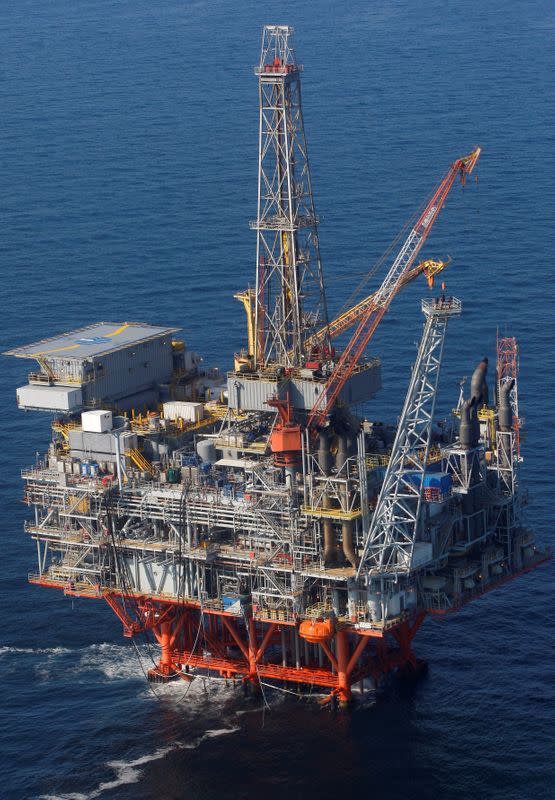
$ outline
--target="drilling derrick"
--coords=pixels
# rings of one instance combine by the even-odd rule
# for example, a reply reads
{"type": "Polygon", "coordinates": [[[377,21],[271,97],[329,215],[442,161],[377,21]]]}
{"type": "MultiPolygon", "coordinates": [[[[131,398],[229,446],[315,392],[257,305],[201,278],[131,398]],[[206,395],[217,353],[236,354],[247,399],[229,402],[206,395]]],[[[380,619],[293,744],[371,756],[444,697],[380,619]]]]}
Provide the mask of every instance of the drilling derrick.
{"type": "MultiPolygon", "coordinates": [[[[327,325],[327,313],[317,228],[302,110],[300,73],[303,68],[297,64],[290,40],[292,29],[286,26],[265,26],[263,34],[260,62],[255,71],[259,79],[258,213],[256,221],[250,224],[257,232],[256,290],[255,328],[257,332],[253,357],[255,367],[262,370],[268,364],[276,364],[286,367],[303,367],[306,355],[304,343],[316,330],[327,325]]],[[[323,347],[329,342],[323,337],[323,347]]]]}
{"type": "Polygon", "coordinates": [[[408,236],[389,264],[380,285],[334,320],[328,320],[301,104],[300,71],[290,44],[291,27],[266,26],[257,73],[259,84],[258,214],[252,225],[257,239],[256,286],[236,294],[247,316],[247,349],[237,355],[227,377],[202,367],[202,360],[175,337],[179,329],[126,322],[102,322],[11,350],[10,354],[39,364],[17,391],[18,407],[55,413],[49,450],[23,473],[26,504],[35,511],[24,529],[37,542],[38,564],[29,582],[73,596],[103,600],[122,622],[125,637],[152,636],[159,645],[159,659],[147,669],[150,681],[192,680],[198,675],[241,681],[246,691],[287,682],[292,692],[324,688],[332,702],[349,703],[355,687],[374,690],[389,673],[415,676],[420,670],[411,642],[426,615],[452,612],[550,557],[538,548],[524,517],[525,498],[518,481],[520,454],[516,340],[498,339],[496,392],[487,392],[487,357],[475,368],[467,400],[462,393],[450,426],[433,418],[448,319],[461,313],[460,301],[444,295],[423,300],[424,328],[398,424],[383,424],[354,413],[380,389],[380,361],[364,351],[399,290],[422,273],[431,284],[448,263],[429,259],[414,264],[457,177],[463,184],[476,165],[481,149],[455,160],[409,228],[408,236]],[[355,330],[342,352],[335,352],[333,339],[351,328],[355,330]]]}
{"type": "MultiPolygon", "coordinates": [[[[328,379],[334,366],[317,229],[318,219],[315,211],[301,101],[301,66],[297,63],[291,43],[293,29],[287,26],[266,26],[263,31],[260,61],[255,70],[259,84],[258,218],[250,224],[256,232],[256,288],[236,295],[246,307],[249,335],[248,352],[235,357],[235,371],[229,374],[228,395],[230,407],[238,411],[267,411],[269,402],[279,401],[288,405],[292,412],[308,412],[326,392],[328,379]]],[[[347,405],[363,402],[372,397],[381,386],[380,363],[377,358],[361,360],[335,394],[338,401],[347,405]]],[[[278,422],[278,433],[283,417],[282,413],[278,422]]]]}

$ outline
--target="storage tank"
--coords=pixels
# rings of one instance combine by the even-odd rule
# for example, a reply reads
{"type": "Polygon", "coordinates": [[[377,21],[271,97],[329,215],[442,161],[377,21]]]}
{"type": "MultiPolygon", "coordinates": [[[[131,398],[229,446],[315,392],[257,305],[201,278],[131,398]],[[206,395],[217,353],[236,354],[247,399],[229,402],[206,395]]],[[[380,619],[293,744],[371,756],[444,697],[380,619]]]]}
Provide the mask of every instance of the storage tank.
{"type": "Polygon", "coordinates": [[[369,614],[372,621],[377,622],[381,620],[382,616],[381,593],[377,592],[369,592],[367,601],[369,614]]]}

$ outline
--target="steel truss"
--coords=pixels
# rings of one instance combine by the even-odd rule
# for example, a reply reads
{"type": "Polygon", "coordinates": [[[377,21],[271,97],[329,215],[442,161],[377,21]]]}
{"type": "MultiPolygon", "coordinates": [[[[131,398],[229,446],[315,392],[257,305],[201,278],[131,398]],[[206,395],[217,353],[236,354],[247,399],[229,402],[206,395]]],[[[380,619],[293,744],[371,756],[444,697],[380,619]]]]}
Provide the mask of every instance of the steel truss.
{"type": "Polygon", "coordinates": [[[414,545],[418,530],[424,475],[426,470],[437,390],[445,336],[449,318],[461,312],[461,302],[451,297],[448,302],[443,298],[439,300],[423,300],[422,309],[426,319],[424,329],[384,480],[364,546],[363,553],[357,573],[357,578],[366,571],[389,572],[403,571],[408,572],[411,568],[414,545]]]}
{"type": "Polygon", "coordinates": [[[414,674],[418,666],[412,647],[412,641],[426,615],[422,612],[378,634],[367,634],[348,627],[333,629],[319,641],[301,636],[298,624],[293,623],[255,620],[247,611],[239,616],[199,606],[171,604],[142,599],[132,601],[114,594],[104,598],[122,622],[125,636],[134,636],[151,630],[161,647],[159,663],[149,671],[149,679],[159,683],[179,677],[190,682],[196,674],[218,676],[234,680],[238,677],[243,684],[258,688],[263,679],[306,686],[331,689],[327,700],[335,698],[346,705],[352,698],[352,686],[370,677],[376,687],[390,671],[399,670],[414,674]]]}
{"type": "Polygon", "coordinates": [[[300,70],[289,42],[292,29],[286,26],[265,26],[260,61],[258,69],[260,114],[259,130],[258,216],[251,225],[257,232],[257,257],[255,323],[255,365],[260,368],[269,362],[276,362],[283,366],[302,366],[305,340],[327,325],[327,313],[319,249],[319,244],[301,102],[300,70]]]}

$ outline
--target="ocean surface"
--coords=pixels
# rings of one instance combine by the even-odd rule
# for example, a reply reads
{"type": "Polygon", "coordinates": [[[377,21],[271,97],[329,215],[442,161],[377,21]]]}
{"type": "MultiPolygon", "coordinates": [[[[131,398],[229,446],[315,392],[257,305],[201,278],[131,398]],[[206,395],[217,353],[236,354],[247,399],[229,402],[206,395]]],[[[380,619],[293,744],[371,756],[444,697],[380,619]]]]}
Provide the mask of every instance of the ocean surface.
{"type": "MultiPolygon", "coordinates": [[[[242,309],[231,295],[254,280],[255,241],[247,223],[256,215],[257,87],[254,75],[263,23],[292,24],[303,73],[303,100],[330,308],[335,313],[456,157],[482,145],[478,182],[454,189],[424,249],[427,257],[454,258],[446,274],[447,291],[463,299],[464,315],[450,325],[439,407],[446,414],[457,400],[459,382],[485,354],[494,359],[496,330],[517,336],[521,345],[520,400],[526,423],[522,475],[530,490],[528,514],[542,543],[553,544],[554,349],[554,172],[553,95],[555,6],[547,0],[419,0],[372,0],[280,2],[177,0],[4,0],[0,5],[0,222],[2,350],[98,320],[138,320],[182,326],[188,345],[203,354],[207,365],[226,367],[246,336],[242,309]]],[[[377,800],[551,800],[554,796],[555,681],[553,563],[511,583],[450,618],[426,621],[416,640],[417,654],[430,662],[429,676],[409,692],[394,688],[367,707],[336,717],[310,700],[268,691],[264,708],[222,683],[150,687],[143,676],[153,656],[146,644],[123,640],[118,622],[103,603],[70,599],[26,583],[36,551],[21,529],[26,513],[19,474],[49,442],[49,416],[17,411],[14,389],[25,382],[26,363],[2,359],[1,560],[1,797],[7,800],[132,800],[371,797],[377,800]]],[[[393,422],[400,410],[422,323],[418,302],[428,289],[422,279],[398,296],[370,348],[382,356],[384,388],[368,413],[393,422]]]]}

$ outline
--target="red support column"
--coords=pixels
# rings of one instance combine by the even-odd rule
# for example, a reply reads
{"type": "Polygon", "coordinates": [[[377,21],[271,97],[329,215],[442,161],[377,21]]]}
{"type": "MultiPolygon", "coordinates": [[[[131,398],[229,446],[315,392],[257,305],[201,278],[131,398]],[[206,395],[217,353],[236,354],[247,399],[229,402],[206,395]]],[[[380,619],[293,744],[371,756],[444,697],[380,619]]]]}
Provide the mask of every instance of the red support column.
{"type": "Polygon", "coordinates": [[[155,682],[164,682],[170,680],[173,676],[177,674],[173,659],[173,643],[175,639],[173,635],[173,626],[171,621],[164,621],[158,626],[152,629],[157,640],[161,647],[161,652],[159,661],[157,667],[149,670],[148,675],[149,680],[155,682]]]}
{"type": "Polygon", "coordinates": [[[338,682],[337,691],[337,695],[342,706],[346,706],[352,698],[349,677],[349,670],[348,670],[350,658],[349,641],[347,631],[339,630],[336,634],[337,673],[338,682]]]}
{"type": "Polygon", "coordinates": [[[276,628],[276,623],[270,623],[261,644],[256,653],[256,662],[260,661],[269,643],[276,628]]]}
{"type": "Polygon", "coordinates": [[[412,649],[412,642],[425,617],[425,612],[420,612],[416,617],[413,622],[406,621],[393,630],[392,633],[399,646],[399,667],[407,669],[416,670],[417,666],[417,660],[412,649]]]}
{"type": "Polygon", "coordinates": [[[256,628],[254,619],[251,616],[248,621],[248,629],[249,643],[248,647],[249,669],[249,675],[248,677],[252,684],[258,686],[259,682],[257,667],[257,652],[258,648],[256,634],[256,628]]]}
{"type": "Polygon", "coordinates": [[[169,675],[173,670],[173,664],[171,644],[172,636],[172,627],[170,622],[163,622],[160,628],[159,642],[161,646],[161,654],[159,664],[160,669],[164,675],[169,675]]]}

